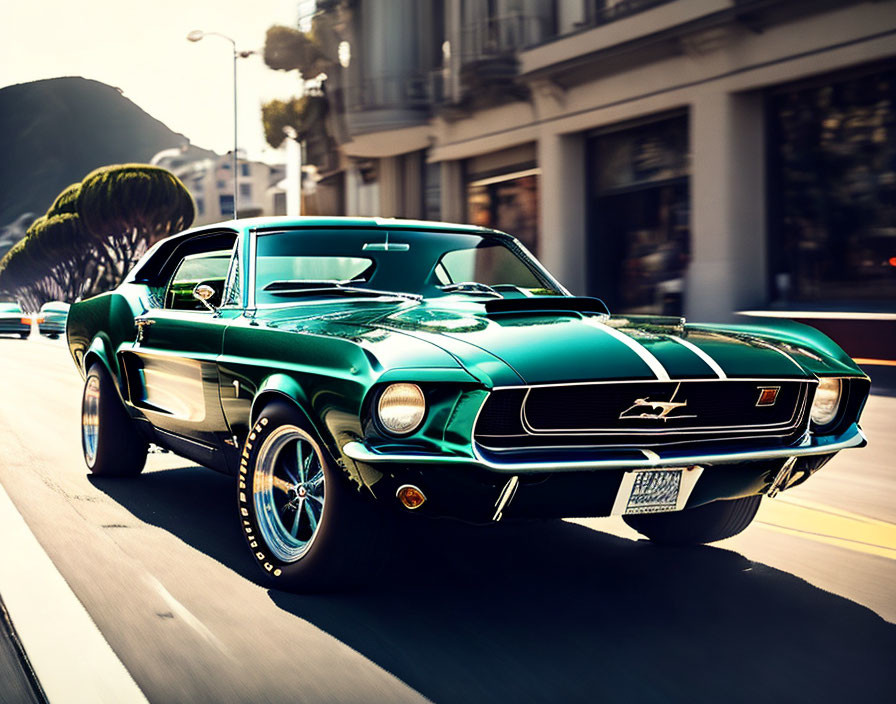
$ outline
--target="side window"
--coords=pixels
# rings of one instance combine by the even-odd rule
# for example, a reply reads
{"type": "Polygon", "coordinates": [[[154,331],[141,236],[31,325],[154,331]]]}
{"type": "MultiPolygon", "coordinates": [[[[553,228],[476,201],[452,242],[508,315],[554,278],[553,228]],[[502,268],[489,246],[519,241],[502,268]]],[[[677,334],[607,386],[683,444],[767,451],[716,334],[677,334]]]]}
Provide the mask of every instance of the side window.
{"type": "Polygon", "coordinates": [[[222,301],[224,286],[232,254],[232,250],[220,250],[187,256],[178,265],[168,285],[165,296],[165,308],[180,310],[207,310],[204,305],[193,297],[193,289],[200,284],[206,284],[215,289],[216,293],[209,301],[213,306],[219,307],[222,301]]]}

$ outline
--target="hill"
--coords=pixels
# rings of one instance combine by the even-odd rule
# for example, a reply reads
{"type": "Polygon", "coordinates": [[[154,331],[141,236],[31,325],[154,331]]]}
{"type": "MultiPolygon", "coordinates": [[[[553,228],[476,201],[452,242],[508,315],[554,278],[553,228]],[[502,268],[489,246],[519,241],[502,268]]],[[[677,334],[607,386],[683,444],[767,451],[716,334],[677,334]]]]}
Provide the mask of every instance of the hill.
{"type": "MultiPolygon", "coordinates": [[[[97,81],[76,77],[66,77],[20,84],[0,89],[0,191],[0,226],[8,225],[25,213],[43,214],[60,191],[69,184],[80,180],[94,168],[112,163],[147,162],[159,151],[187,143],[186,137],[173,131],[122,95],[118,89],[97,81]]],[[[215,156],[212,152],[191,146],[187,152],[199,158],[215,156]]]]}

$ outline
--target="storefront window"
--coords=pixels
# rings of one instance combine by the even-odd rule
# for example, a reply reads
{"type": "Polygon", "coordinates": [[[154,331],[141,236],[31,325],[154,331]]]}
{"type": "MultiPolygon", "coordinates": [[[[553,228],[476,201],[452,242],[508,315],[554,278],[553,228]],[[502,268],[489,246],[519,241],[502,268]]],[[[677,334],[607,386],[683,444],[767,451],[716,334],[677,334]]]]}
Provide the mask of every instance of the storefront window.
{"type": "Polygon", "coordinates": [[[831,303],[860,300],[896,301],[896,70],[890,69],[871,74],[778,92],[770,97],[771,138],[770,179],[770,248],[773,292],[778,301],[813,301],[831,303]]]}
{"type": "Polygon", "coordinates": [[[516,237],[531,251],[537,255],[538,243],[538,177],[534,170],[509,174],[471,182],[468,186],[468,217],[472,224],[504,231],[516,237]]]}
{"type": "Polygon", "coordinates": [[[688,127],[686,115],[596,136],[589,141],[591,196],[589,244],[589,294],[603,298],[614,311],[641,314],[681,315],[683,302],[683,286],[690,253],[690,216],[688,127]]]}

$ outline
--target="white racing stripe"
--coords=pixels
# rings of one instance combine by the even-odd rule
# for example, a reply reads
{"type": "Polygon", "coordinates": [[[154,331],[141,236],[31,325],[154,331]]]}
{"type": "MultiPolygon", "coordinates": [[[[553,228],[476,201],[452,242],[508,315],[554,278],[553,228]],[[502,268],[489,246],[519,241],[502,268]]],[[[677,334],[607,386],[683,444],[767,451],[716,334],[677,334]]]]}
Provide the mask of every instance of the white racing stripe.
{"type": "Polygon", "coordinates": [[[671,379],[667,371],[656,357],[647,350],[643,345],[633,338],[610,326],[586,316],[585,321],[589,324],[607,333],[627,346],[641,358],[648,366],[660,381],[670,381],[671,379]]]}
{"type": "Polygon", "coordinates": [[[696,355],[714,371],[720,379],[727,379],[727,375],[718,363],[707,353],[692,343],[680,337],[673,336],[669,336],[670,339],[684,346],[696,355]]]}
{"type": "Polygon", "coordinates": [[[0,535],[3,541],[3,555],[0,561],[0,591],[14,627],[35,673],[50,703],[55,704],[82,702],[117,704],[142,704],[148,701],[32,533],[2,486],[0,484],[0,535]]]}

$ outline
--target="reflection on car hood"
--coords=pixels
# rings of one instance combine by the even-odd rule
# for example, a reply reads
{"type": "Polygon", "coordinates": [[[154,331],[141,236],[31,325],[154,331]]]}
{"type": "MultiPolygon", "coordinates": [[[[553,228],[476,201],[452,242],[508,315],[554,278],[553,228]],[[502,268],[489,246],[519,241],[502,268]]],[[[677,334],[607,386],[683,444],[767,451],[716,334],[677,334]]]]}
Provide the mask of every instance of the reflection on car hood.
{"type": "Polygon", "coordinates": [[[813,335],[823,337],[806,327],[805,339],[794,335],[778,337],[771,333],[746,328],[688,325],[681,318],[594,315],[560,311],[530,311],[519,313],[486,315],[483,304],[467,302],[447,304],[440,300],[414,304],[346,306],[315,317],[313,326],[318,333],[344,335],[346,331],[374,330],[395,335],[390,344],[415,346],[424,341],[447,352],[475,376],[495,385],[533,384],[623,379],[780,378],[807,377],[814,373],[858,373],[857,368],[831,356],[814,344],[813,335]]]}

